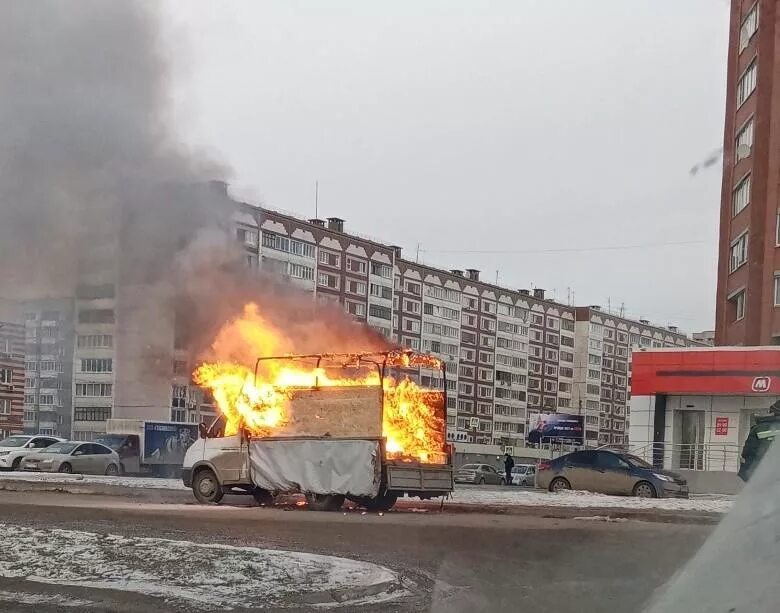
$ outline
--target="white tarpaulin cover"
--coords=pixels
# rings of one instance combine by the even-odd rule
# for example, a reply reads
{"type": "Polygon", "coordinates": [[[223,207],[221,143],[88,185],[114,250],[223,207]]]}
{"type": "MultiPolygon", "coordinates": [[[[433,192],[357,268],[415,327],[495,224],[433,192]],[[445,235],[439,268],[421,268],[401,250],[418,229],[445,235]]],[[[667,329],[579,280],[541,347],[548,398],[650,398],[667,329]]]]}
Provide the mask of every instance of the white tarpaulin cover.
{"type": "Polygon", "coordinates": [[[321,494],[347,494],[373,497],[378,494],[381,476],[380,444],[375,440],[315,439],[289,439],[261,440],[250,441],[249,452],[252,482],[257,486],[271,491],[288,492],[300,491],[321,494]]]}

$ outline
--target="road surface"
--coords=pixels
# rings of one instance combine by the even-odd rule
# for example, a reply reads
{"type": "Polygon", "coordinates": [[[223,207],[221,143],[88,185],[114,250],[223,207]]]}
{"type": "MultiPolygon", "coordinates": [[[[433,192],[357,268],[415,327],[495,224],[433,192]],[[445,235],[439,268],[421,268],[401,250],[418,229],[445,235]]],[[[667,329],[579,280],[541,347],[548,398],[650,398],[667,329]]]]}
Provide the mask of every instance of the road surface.
{"type": "MultiPolygon", "coordinates": [[[[75,556],[93,556],[98,542],[103,556],[97,566],[112,565],[111,548],[155,547],[158,539],[318,554],[358,561],[376,573],[391,572],[398,580],[390,594],[367,598],[365,603],[342,606],[332,603],[336,610],[359,611],[512,612],[526,610],[561,613],[637,611],[656,588],[695,552],[713,528],[709,525],[593,520],[591,511],[583,510],[582,515],[591,519],[565,519],[531,515],[419,512],[391,512],[381,515],[356,512],[319,513],[302,509],[257,508],[244,505],[246,498],[235,497],[236,504],[218,507],[142,502],[125,497],[35,492],[0,492],[0,518],[8,539],[27,538],[14,551],[23,556],[32,543],[49,542],[42,555],[54,556],[50,564],[38,560],[35,572],[7,561],[8,543],[0,556],[0,610],[48,612],[68,610],[127,612],[224,610],[219,594],[207,602],[180,597],[150,595],[133,583],[113,589],[54,584],[50,579],[28,580],[35,574],[53,575],[59,583],[79,583],[78,578],[59,571],[75,556]],[[82,545],[75,553],[57,556],[55,544],[75,534],[82,545]],[[109,533],[126,539],[105,539],[109,533]]],[[[196,546],[158,541],[168,548],[182,547],[180,556],[165,561],[166,575],[212,577],[225,594],[224,567],[209,563],[210,549],[191,553],[196,546]]],[[[233,568],[228,588],[240,595],[244,575],[233,568]]],[[[263,610],[268,604],[258,598],[234,611],[263,610]]],[[[311,606],[285,601],[285,610],[311,610],[311,606]]],[[[202,577],[192,589],[209,589],[202,577]]]]}

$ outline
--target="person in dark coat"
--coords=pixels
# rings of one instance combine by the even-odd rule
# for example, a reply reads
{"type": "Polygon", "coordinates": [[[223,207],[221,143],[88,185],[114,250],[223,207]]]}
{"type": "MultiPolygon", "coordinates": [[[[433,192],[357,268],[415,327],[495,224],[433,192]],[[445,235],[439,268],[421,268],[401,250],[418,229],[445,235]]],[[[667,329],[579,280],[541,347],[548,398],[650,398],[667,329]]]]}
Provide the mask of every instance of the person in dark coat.
{"type": "Polygon", "coordinates": [[[769,409],[771,414],[757,419],[756,424],[752,426],[744,445],[741,456],[741,464],[738,474],[744,481],[748,481],[776,437],[780,432],[780,401],[776,401],[769,409]]]}
{"type": "Polygon", "coordinates": [[[506,485],[512,485],[512,470],[514,466],[514,461],[509,453],[505,453],[504,463],[506,476],[506,485]]]}

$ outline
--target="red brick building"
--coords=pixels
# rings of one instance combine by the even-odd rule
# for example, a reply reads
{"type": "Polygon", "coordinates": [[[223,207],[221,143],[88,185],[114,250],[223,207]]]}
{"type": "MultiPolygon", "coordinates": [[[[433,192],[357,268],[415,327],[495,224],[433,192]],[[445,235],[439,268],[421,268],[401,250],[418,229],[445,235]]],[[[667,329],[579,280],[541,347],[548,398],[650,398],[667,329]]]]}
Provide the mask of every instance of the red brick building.
{"type": "Polygon", "coordinates": [[[11,434],[22,433],[25,375],[24,340],[24,329],[22,325],[0,322],[0,438],[4,438],[11,434]]]}
{"type": "Polygon", "coordinates": [[[780,50],[777,43],[780,0],[732,0],[728,57],[727,96],[725,123],[716,320],[716,345],[771,345],[780,341],[780,187],[780,88],[774,88],[774,78],[780,79],[780,50]]]}

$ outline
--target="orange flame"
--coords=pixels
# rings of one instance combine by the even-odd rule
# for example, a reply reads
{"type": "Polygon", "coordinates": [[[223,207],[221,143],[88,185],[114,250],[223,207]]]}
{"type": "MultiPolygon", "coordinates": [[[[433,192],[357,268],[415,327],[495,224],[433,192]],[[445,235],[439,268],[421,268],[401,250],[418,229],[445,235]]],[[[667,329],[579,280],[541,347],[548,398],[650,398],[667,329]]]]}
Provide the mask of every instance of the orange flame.
{"type": "MultiPolygon", "coordinates": [[[[272,436],[290,421],[290,397],[293,390],[321,387],[380,386],[379,372],[373,368],[368,374],[349,377],[334,377],[325,369],[298,362],[268,360],[260,362],[257,377],[246,364],[254,364],[255,356],[288,354],[295,350],[295,343],[261,316],[256,305],[250,304],[244,308],[243,315],[225,325],[217,336],[212,348],[217,360],[202,363],[193,374],[194,383],[210,390],[219,409],[226,419],[225,435],[236,434],[241,427],[254,436],[272,436]]],[[[408,378],[399,380],[386,376],[382,379],[384,404],[382,429],[388,457],[420,460],[424,462],[442,462],[445,443],[445,429],[443,396],[441,392],[423,389],[408,378]]],[[[391,352],[387,357],[388,366],[407,368],[438,368],[442,365],[438,359],[409,352],[391,352]]],[[[358,364],[361,354],[356,353],[349,365],[358,364]]]]}

